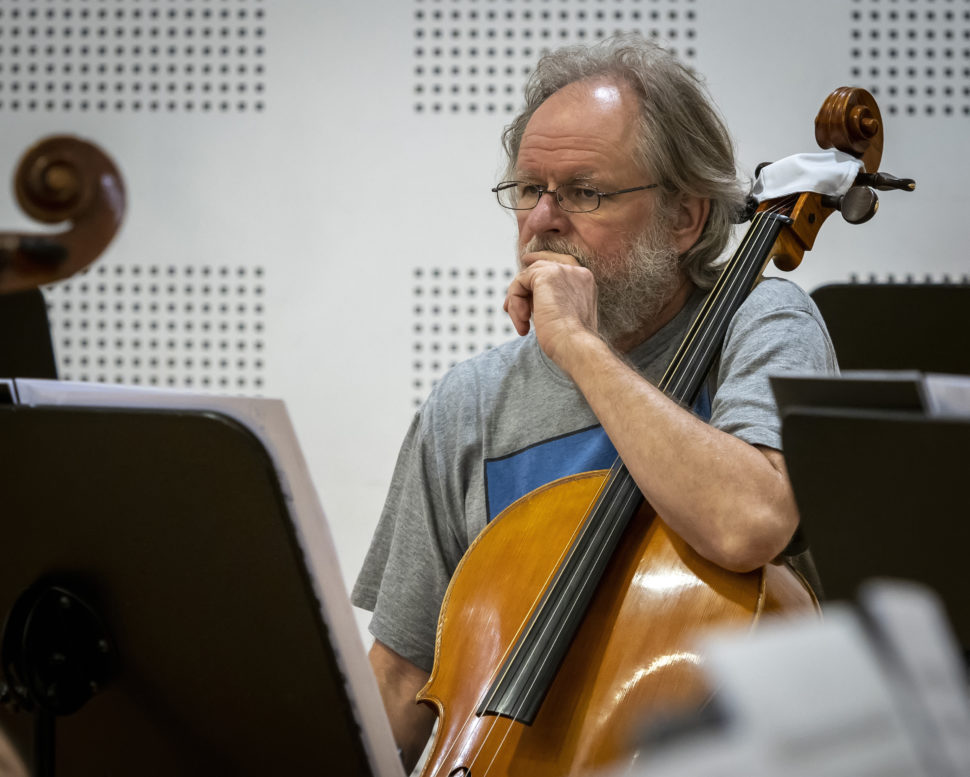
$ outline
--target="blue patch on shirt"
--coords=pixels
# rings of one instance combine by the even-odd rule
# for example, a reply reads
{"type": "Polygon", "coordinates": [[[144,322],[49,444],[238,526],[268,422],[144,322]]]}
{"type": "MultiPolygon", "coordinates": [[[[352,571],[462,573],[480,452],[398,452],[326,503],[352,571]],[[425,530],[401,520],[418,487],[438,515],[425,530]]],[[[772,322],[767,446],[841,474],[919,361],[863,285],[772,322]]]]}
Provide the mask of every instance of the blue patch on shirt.
{"type": "MultiPolygon", "coordinates": [[[[595,426],[540,442],[521,450],[496,459],[486,459],[485,466],[487,520],[490,521],[519,498],[548,483],[560,478],[581,473],[611,468],[617,457],[617,452],[601,426],[595,426]]],[[[694,414],[706,421],[711,417],[711,400],[705,384],[694,405],[694,414]]]]}
{"type": "Polygon", "coordinates": [[[485,460],[486,491],[489,521],[522,496],[554,480],[570,475],[601,469],[610,469],[617,457],[617,453],[601,425],[541,442],[498,459],[485,460]]]}
{"type": "Polygon", "coordinates": [[[698,417],[706,422],[709,422],[712,414],[712,403],[708,386],[705,381],[693,406],[693,413],[698,417]]]}

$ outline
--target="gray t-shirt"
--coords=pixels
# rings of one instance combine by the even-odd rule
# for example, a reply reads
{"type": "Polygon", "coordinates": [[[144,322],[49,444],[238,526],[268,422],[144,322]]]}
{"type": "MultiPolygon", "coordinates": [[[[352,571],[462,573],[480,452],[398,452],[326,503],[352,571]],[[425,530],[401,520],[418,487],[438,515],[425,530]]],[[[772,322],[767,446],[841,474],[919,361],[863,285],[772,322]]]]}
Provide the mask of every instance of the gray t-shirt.
{"type": "MultiPolygon", "coordinates": [[[[492,518],[517,498],[558,477],[610,467],[617,454],[579,390],[543,353],[532,333],[488,351],[456,366],[441,380],[413,420],[402,447],[379,523],[352,594],[353,604],[375,612],[369,627],[374,637],[421,668],[431,671],[438,612],[450,578],[467,547],[492,518]]],[[[752,444],[781,449],[780,423],[767,376],[787,372],[837,372],[834,351],[817,307],[800,288],[782,279],[766,279],[749,295],[729,326],[719,362],[695,411],[716,427],[752,444]]],[[[649,381],[658,384],[704,298],[697,291],[673,320],[627,357],[649,381]]]]}

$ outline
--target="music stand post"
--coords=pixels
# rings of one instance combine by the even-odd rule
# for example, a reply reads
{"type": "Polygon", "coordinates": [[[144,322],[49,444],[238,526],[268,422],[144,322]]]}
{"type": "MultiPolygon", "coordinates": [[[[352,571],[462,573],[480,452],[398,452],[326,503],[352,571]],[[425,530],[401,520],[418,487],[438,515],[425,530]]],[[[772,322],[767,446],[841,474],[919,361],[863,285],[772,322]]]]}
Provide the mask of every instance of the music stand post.
{"type": "MultiPolygon", "coordinates": [[[[0,407],[0,436],[10,454],[0,471],[7,557],[0,567],[0,616],[6,619],[3,668],[13,692],[0,713],[0,722],[24,753],[31,737],[28,718],[11,710],[15,706],[39,708],[34,767],[37,775],[53,775],[71,777],[100,773],[137,773],[141,775],[286,774],[399,775],[403,773],[339,572],[322,513],[308,515],[305,465],[286,421],[291,447],[269,453],[263,442],[279,438],[280,403],[250,401],[256,421],[249,428],[234,417],[241,399],[227,404],[232,415],[184,406],[191,399],[179,394],[169,407],[158,405],[160,393],[110,390],[104,399],[95,388],[41,381],[16,382],[13,393],[25,404],[0,407]],[[56,744],[48,739],[53,715],[58,715],[56,744]]],[[[222,401],[194,398],[214,406],[222,401]]]]}

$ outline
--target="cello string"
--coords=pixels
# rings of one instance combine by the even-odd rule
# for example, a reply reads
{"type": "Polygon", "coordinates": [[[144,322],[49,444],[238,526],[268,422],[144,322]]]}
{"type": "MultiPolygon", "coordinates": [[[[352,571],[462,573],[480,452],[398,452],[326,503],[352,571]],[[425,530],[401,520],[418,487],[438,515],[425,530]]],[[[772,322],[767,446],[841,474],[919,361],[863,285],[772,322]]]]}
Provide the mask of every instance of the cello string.
{"type": "MultiPolygon", "coordinates": [[[[487,775],[499,754],[505,746],[516,722],[515,718],[509,720],[502,738],[496,746],[494,755],[483,773],[487,775]]],[[[539,674],[534,673],[531,682],[518,707],[512,714],[516,716],[521,715],[524,705],[529,702],[529,692],[533,691],[539,674]]],[[[577,605],[576,599],[567,602],[569,609],[566,614],[571,614],[577,605]]],[[[610,530],[611,537],[622,528],[618,523],[614,523],[610,530]]],[[[560,636],[565,623],[565,619],[560,619],[558,632],[560,636]]],[[[582,583],[587,586],[591,579],[587,577],[582,583]]],[[[628,496],[628,502],[632,503],[636,497],[628,496]]],[[[600,558],[605,549],[601,544],[600,549],[600,558]]],[[[486,738],[496,729],[494,724],[486,738]]],[[[479,754],[484,748],[484,741],[479,749],[479,754]]],[[[540,661],[546,661],[548,657],[540,657],[540,661]]]]}
{"type": "Polygon", "coordinates": [[[721,285],[703,312],[701,325],[695,328],[690,339],[686,341],[681,357],[676,364],[677,372],[673,373],[665,389],[669,395],[685,404],[689,402],[694,392],[699,389],[697,372],[709,362],[708,353],[713,341],[717,338],[727,310],[729,311],[744,285],[749,271],[750,257],[757,256],[760,245],[763,241],[759,233],[749,242],[756,244],[753,248],[749,245],[740,260],[731,268],[733,271],[728,281],[721,285]]]}
{"type": "MultiPolygon", "coordinates": [[[[572,533],[571,542],[567,544],[541,586],[528,611],[526,617],[521,623],[483,691],[479,696],[473,710],[466,718],[459,730],[459,735],[465,730],[496,684],[504,680],[515,667],[514,663],[525,648],[525,639],[536,627],[537,620],[534,616],[542,613],[542,598],[552,586],[551,582],[570,564],[570,560],[576,557],[576,548],[588,532],[592,530],[597,507],[597,502],[603,494],[611,490],[617,478],[623,471],[622,462],[617,458],[605,479],[591,499],[584,512],[584,518],[572,533]]],[[[485,744],[492,735],[499,716],[496,716],[482,740],[480,749],[473,758],[477,758],[485,744]]],[[[454,742],[444,756],[450,756],[461,737],[456,735],[454,742]]],[[[532,690],[534,679],[528,690],[532,690]]],[[[520,707],[516,714],[522,712],[520,707]]]]}
{"type": "MultiPolygon", "coordinates": [[[[682,371],[679,384],[686,382],[691,383],[699,379],[699,372],[705,367],[704,363],[705,359],[703,352],[713,348],[716,344],[712,340],[699,346],[692,344],[693,363],[682,371]]],[[[770,227],[763,230],[756,236],[759,243],[750,255],[750,261],[756,260],[762,265],[756,277],[751,279],[754,283],[760,276],[769,258],[767,254],[775,241],[770,235],[770,227]]],[[[725,299],[722,304],[729,309],[740,297],[746,296],[749,291],[747,287],[748,282],[744,273],[738,273],[737,277],[731,279],[733,285],[724,290],[725,299]]],[[[781,212],[783,203],[773,207],[769,212],[774,213],[781,212]]],[[[713,338],[715,334],[712,330],[709,335],[713,338]]],[[[748,271],[755,267],[746,267],[748,271]]]]}
{"type": "MultiPolygon", "coordinates": [[[[720,284],[721,290],[728,284],[723,280],[729,276],[732,280],[736,275],[734,268],[740,263],[744,253],[743,251],[738,251],[732,259],[728,267],[719,280],[723,282],[720,284]]],[[[618,458],[614,463],[611,473],[611,480],[602,488],[600,493],[610,490],[611,483],[623,475],[622,461],[618,458]]],[[[750,234],[746,236],[747,242],[755,241],[762,242],[768,231],[759,224],[754,230],[748,230],[756,232],[754,238],[750,238],[750,234]]],[[[701,319],[701,324],[705,324],[705,319],[709,316],[710,306],[707,311],[706,309],[699,318],[701,319]]],[[[604,501],[603,506],[609,511],[611,510],[610,505],[604,501]]],[[[715,298],[722,292],[715,287],[715,298]]],[[[698,325],[696,321],[693,327],[697,328],[698,325]]],[[[671,371],[668,366],[668,373],[671,371]]]]}
{"type": "MultiPolygon", "coordinates": [[[[745,278],[736,271],[737,266],[744,263],[745,251],[740,249],[729,262],[714,288],[714,292],[706,299],[701,313],[692,325],[692,332],[687,340],[694,344],[705,331],[711,331],[707,323],[712,317],[716,319],[715,312],[719,310],[717,302],[722,302],[729,306],[744,289],[745,278]]],[[[613,484],[620,479],[632,478],[618,457],[610,471],[606,480],[589,503],[594,511],[598,509],[608,517],[617,513],[617,499],[623,500],[618,510],[622,512],[632,508],[635,501],[640,495],[638,489],[634,488],[633,492],[625,495],[616,492],[622,489],[614,489],[613,484]],[[597,505],[604,495],[610,498],[597,505]]],[[[562,560],[577,543],[576,536],[586,534],[591,521],[585,520],[573,532],[572,541],[560,555],[538,596],[534,600],[529,614],[534,613],[537,608],[554,607],[551,616],[555,616],[555,612],[560,603],[553,599],[551,605],[547,602],[540,604],[542,596],[548,589],[548,584],[563,566],[562,560]]],[[[588,558],[590,553],[595,553],[597,562],[601,559],[610,541],[615,535],[620,524],[614,523],[608,531],[605,543],[593,546],[583,552],[579,559],[588,558]]],[[[744,245],[753,242],[762,243],[767,236],[767,230],[760,223],[745,235],[744,245]],[[754,237],[750,236],[754,232],[754,237]]],[[[693,379],[703,365],[699,359],[694,358],[689,365],[687,374],[693,379]]],[[[661,385],[684,363],[684,357],[670,364],[661,385]]],[[[533,680],[514,715],[521,714],[523,704],[528,703],[528,693],[534,689],[537,678],[533,675],[533,680]]],[[[510,648],[521,645],[522,632],[529,620],[522,624],[510,648]]],[[[568,621],[561,619],[555,637],[560,636],[568,621]]],[[[509,726],[498,747],[501,749],[511,730],[511,720],[509,726]]],[[[573,598],[566,615],[571,615],[577,605],[573,598]]],[[[589,585],[590,577],[580,581],[580,590],[589,585]]],[[[540,656],[540,667],[549,660],[548,655],[540,656]]],[[[681,370],[678,384],[682,384],[685,379],[685,372],[681,370]]],[[[479,701],[480,703],[488,693],[488,687],[479,701]]],[[[677,354],[685,353],[683,344],[677,354]]],[[[541,627],[545,629],[553,628],[553,624],[541,627]]],[[[557,622],[554,617],[549,623],[554,624],[557,622]]],[[[503,662],[510,652],[507,650],[503,662]]],[[[570,564],[568,556],[565,563],[570,564]]],[[[515,653],[521,652],[521,646],[515,653]]],[[[486,738],[492,736],[490,731],[486,738]]],[[[510,665],[515,661],[514,656],[510,665]]],[[[590,507],[585,511],[589,513],[590,507]]]]}
{"type": "Polygon", "coordinates": [[[666,391],[671,380],[683,361],[687,351],[699,331],[704,327],[728,280],[734,273],[748,245],[761,227],[763,220],[762,214],[756,214],[757,221],[748,232],[738,249],[732,256],[710,294],[706,297],[699,314],[692,323],[687,336],[680,346],[675,356],[658,385],[660,389],[666,391]]]}
{"type": "MultiPolygon", "coordinates": [[[[720,279],[720,283],[713,296],[715,300],[726,295],[730,298],[736,296],[737,288],[742,288],[745,280],[742,274],[732,289],[731,282],[735,277],[739,277],[735,268],[741,263],[746,253],[742,250],[738,252],[726,268],[720,279]],[[730,281],[723,281],[726,277],[730,281]]],[[[611,489],[606,486],[602,489],[612,495],[611,503],[597,505],[607,516],[616,515],[618,510],[622,513],[633,508],[635,501],[641,496],[637,488],[625,493],[619,493],[620,489],[611,489]],[[617,507],[617,500],[622,500],[622,504],[617,507]]],[[[542,606],[552,606],[553,609],[543,629],[555,629],[553,644],[561,635],[580,598],[574,596],[568,605],[565,617],[557,616],[556,611],[561,605],[561,600],[551,599],[542,606]]],[[[614,521],[607,534],[605,540],[598,545],[593,545],[584,552],[587,558],[591,554],[595,554],[595,561],[600,561],[620,527],[620,523],[614,521]]],[[[533,690],[538,677],[534,674],[533,679],[513,715],[520,715],[524,705],[530,703],[529,693],[533,690]]],[[[746,237],[746,241],[749,245],[752,241],[762,243],[767,230],[759,223],[754,230],[755,238],[746,237]]],[[[619,457],[611,472],[611,483],[623,474],[624,467],[619,457]]],[[[709,318],[716,306],[711,303],[702,314],[700,326],[703,327],[705,319],[709,318]]],[[[589,585],[591,579],[588,575],[585,580],[580,580],[580,592],[589,585]]],[[[547,655],[539,655],[540,667],[552,659],[547,655]]],[[[503,747],[507,733],[499,747],[503,747]]],[[[695,321],[694,328],[699,326],[695,321]]],[[[763,216],[759,221],[764,221],[763,216]]]]}
{"type": "MultiPolygon", "coordinates": [[[[728,305],[739,289],[744,287],[745,278],[736,272],[736,268],[744,263],[745,251],[740,249],[729,263],[715,288],[714,299],[728,297],[728,305]],[[732,285],[734,278],[740,278],[737,282],[732,285]]],[[[632,493],[619,493],[619,489],[611,489],[608,483],[600,490],[612,496],[610,501],[597,506],[608,517],[633,508],[635,500],[640,496],[638,489],[634,489],[632,493]],[[622,500],[622,504],[617,505],[617,500],[622,500]]],[[[561,635],[568,621],[556,613],[562,604],[553,598],[542,605],[553,607],[544,630],[555,629],[553,644],[561,635]]],[[[601,561],[609,542],[616,534],[619,525],[615,522],[609,529],[604,543],[592,546],[583,553],[588,558],[590,554],[595,554],[595,561],[601,561]]],[[[751,242],[762,243],[768,230],[759,222],[744,240],[749,246],[751,242]],[[752,231],[756,234],[754,238],[749,236],[752,231]]],[[[703,328],[706,320],[709,320],[717,306],[713,304],[708,304],[700,317],[700,324],[694,323],[695,333],[694,340],[697,339],[696,331],[703,328]]],[[[525,695],[519,703],[519,708],[512,713],[521,714],[523,704],[529,703],[529,692],[533,691],[537,679],[534,675],[525,695]]],[[[611,471],[610,483],[616,481],[618,477],[624,474],[622,462],[618,459],[611,471]]],[[[577,605],[575,596],[566,611],[567,618],[573,613],[577,605]]],[[[539,655],[540,667],[552,659],[547,656],[539,655]]],[[[580,580],[580,590],[588,586],[590,579],[580,580]]],[[[759,221],[764,222],[764,216],[759,221]]]]}
{"type": "MultiPolygon", "coordinates": [[[[768,240],[772,240],[770,222],[759,229],[752,228],[731,264],[722,275],[720,281],[706,301],[705,305],[694,326],[682,345],[665,378],[671,385],[663,387],[674,398],[686,403],[688,391],[684,388],[685,382],[689,390],[699,378],[698,371],[706,366],[709,351],[716,345],[713,341],[717,335],[716,328],[709,325],[710,318],[723,319],[725,306],[728,310],[740,294],[745,294],[749,288],[746,273],[734,272],[743,259],[746,265],[750,265],[750,257],[760,257],[768,240]],[[703,336],[707,341],[698,346],[697,341],[703,336]],[[684,368],[684,362],[692,360],[693,364],[684,368]],[[757,243],[753,250],[750,243],[757,243]],[[674,368],[679,371],[679,375],[673,372],[674,368]]],[[[764,219],[760,212],[755,218],[764,219]]],[[[744,270],[753,269],[745,265],[744,270]]],[[[765,211],[771,213],[777,209],[765,211]]]]}
{"type": "MultiPolygon", "coordinates": [[[[739,290],[743,290],[745,282],[745,277],[734,272],[730,267],[727,273],[722,274],[722,279],[730,275],[730,281],[721,284],[721,293],[726,288],[728,292],[728,297],[736,297],[739,290]],[[735,278],[739,278],[737,282],[732,283],[735,278]]],[[[612,504],[605,504],[605,512],[608,514],[617,512],[617,500],[621,499],[622,503],[619,507],[620,511],[630,509],[635,499],[640,495],[638,490],[634,489],[633,493],[616,493],[612,504]]],[[[756,234],[753,242],[764,243],[768,230],[759,226],[754,230],[756,234]]],[[[602,546],[592,545],[585,554],[595,553],[602,558],[602,546]]],[[[610,529],[607,538],[615,536],[616,526],[610,529]]],[[[549,621],[550,625],[548,628],[554,628],[555,619],[549,621]]],[[[744,262],[738,261],[733,261],[734,268],[744,262]]],[[[556,602],[552,600],[553,614],[555,614],[556,602]]],[[[575,607],[574,604],[569,610],[570,614],[575,607]]],[[[738,254],[743,258],[744,252],[742,251],[738,254]]],[[[561,624],[558,630],[561,634],[562,628],[561,624]]],[[[586,582],[582,581],[581,585],[586,582]]]]}
{"type": "Polygon", "coordinates": [[[705,301],[702,311],[692,326],[691,330],[665,374],[660,386],[665,389],[665,382],[672,378],[675,370],[679,370],[687,352],[688,347],[693,348],[697,333],[701,331],[700,324],[704,325],[722,296],[728,283],[735,277],[735,269],[750,249],[750,242],[760,241],[768,237],[769,228],[764,223],[766,219],[763,214],[773,214],[781,212],[785,205],[785,201],[771,205],[767,209],[756,214],[755,218],[759,220],[758,226],[753,224],[746,234],[742,244],[732,257],[724,271],[721,275],[712,292],[705,301]]]}
{"type": "MultiPolygon", "coordinates": [[[[639,492],[633,483],[632,493],[625,492],[621,489],[610,489],[611,500],[597,505],[607,517],[614,515],[619,511],[624,511],[630,509],[632,502],[640,496],[639,492]]],[[[727,288],[732,294],[728,296],[736,296],[736,289],[743,289],[745,278],[741,275],[739,281],[735,283],[733,289],[730,282],[720,284],[722,289],[727,288]]],[[[553,598],[543,605],[552,607],[548,628],[555,628],[555,618],[558,602],[553,598]]],[[[630,473],[625,472],[622,462],[618,459],[613,471],[616,475],[615,480],[622,475],[626,481],[630,473]]],[[[754,242],[763,243],[767,231],[759,226],[755,231],[756,235],[754,242]]],[[[587,558],[591,552],[601,557],[602,553],[597,545],[592,545],[584,552],[587,558]]],[[[615,526],[607,533],[607,539],[615,535],[615,526]]],[[[735,277],[739,277],[736,272],[729,272],[732,282],[735,277]]],[[[735,261],[734,268],[743,262],[735,261]]],[[[562,632],[562,624],[557,631],[562,632]]],[[[745,252],[739,252],[742,257],[745,252]]],[[[583,586],[583,581],[579,584],[583,586]]]]}
{"type": "MultiPolygon", "coordinates": [[[[564,565],[562,561],[578,544],[577,533],[582,540],[582,533],[588,522],[587,518],[595,508],[595,504],[600,495],[609,487],[609,483],[615,480],[617,473],[615,463],[605,481],[591,499],[584,513],[584,519],[573,531],[571,541],[567,543],[539,590],[539,594],[534,598],[525,618],[521,623],[501,659],[498,661],[490,679],[479,696],[471,712],[462,723],[448,750],[443,755],[444,759],[451,756],[455,748],[460,742],[462,733],[477,715],[476,710],[480,708],[497,682],[501,682],[512,670],[517,656],[522,652],[524,639],[535,626],[535,620],[531,618],[536,612],[544,594],[550,587],[550,583],[564,565]]],[[[478,757],[493,732],[501,717],[496,715],[489,726],[489,730],[481,740],[481,746],[473,756],[473,760],[478,757]]],[[[507,739],[507,734],[502,737],[502,743],[507,739]]]]}

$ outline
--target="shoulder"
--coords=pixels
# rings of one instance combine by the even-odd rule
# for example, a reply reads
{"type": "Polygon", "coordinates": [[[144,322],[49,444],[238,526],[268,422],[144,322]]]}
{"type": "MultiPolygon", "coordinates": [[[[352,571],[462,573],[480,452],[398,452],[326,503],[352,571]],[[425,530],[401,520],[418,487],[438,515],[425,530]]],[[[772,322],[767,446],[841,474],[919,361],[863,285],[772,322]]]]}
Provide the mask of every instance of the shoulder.
{"type": "Polygon", "coordinates": [[[489,349],[454,365],[436,382],[428,401],[450,404],[469,398],[469,391],[488,392],[499,390],[505,381],[522,370],[531,371],[542,364],[538,346],[534,336],[531,334],[525,337],[519,337],[489,349]]]}
{"type": "Polygon", "coordinates": [[[747,297],[737,312],[731,329],[740,330],[772,319],[782,319],[791,321],[800,320],[803,325],[815,326],[824,332],[827,331],[822,317],[812,298],[797,284],[782,278],[771,277],[763,279],[747,297]]]}
{"type": "Polygon", "coordinates": [[[799,286],[785,279],[772,277],[763,280],[746,299],[730,324],[722,353],[723,360],[759,366],[763,361],[775,361],[787,371],[813,371],[829,372],[837,370],[834,349],[822,316],[810,296],[799,286]]]}
{"type": "Polygon", "coordinates": [[[539,348],[532,334],[525,337],[519,337],[487,350],[454,365],[435,383],[430,394],[419,412],[426,422],[436,425],[463,423],[488,415],[491,409],[504,396],[515,393],[515,382],[528,381],[538,369],[543,369],[539,348]]]}
{"type": "Polygon", "coordinates": [[[742,309],[749,308],[753,311],[784,309],[785,310],[800,310],[804,312],[817,313],[817,309],[809,294],[796,284],[784,278],[770,277],[762,280],[751,293],[742,305],[742,309]]]}

